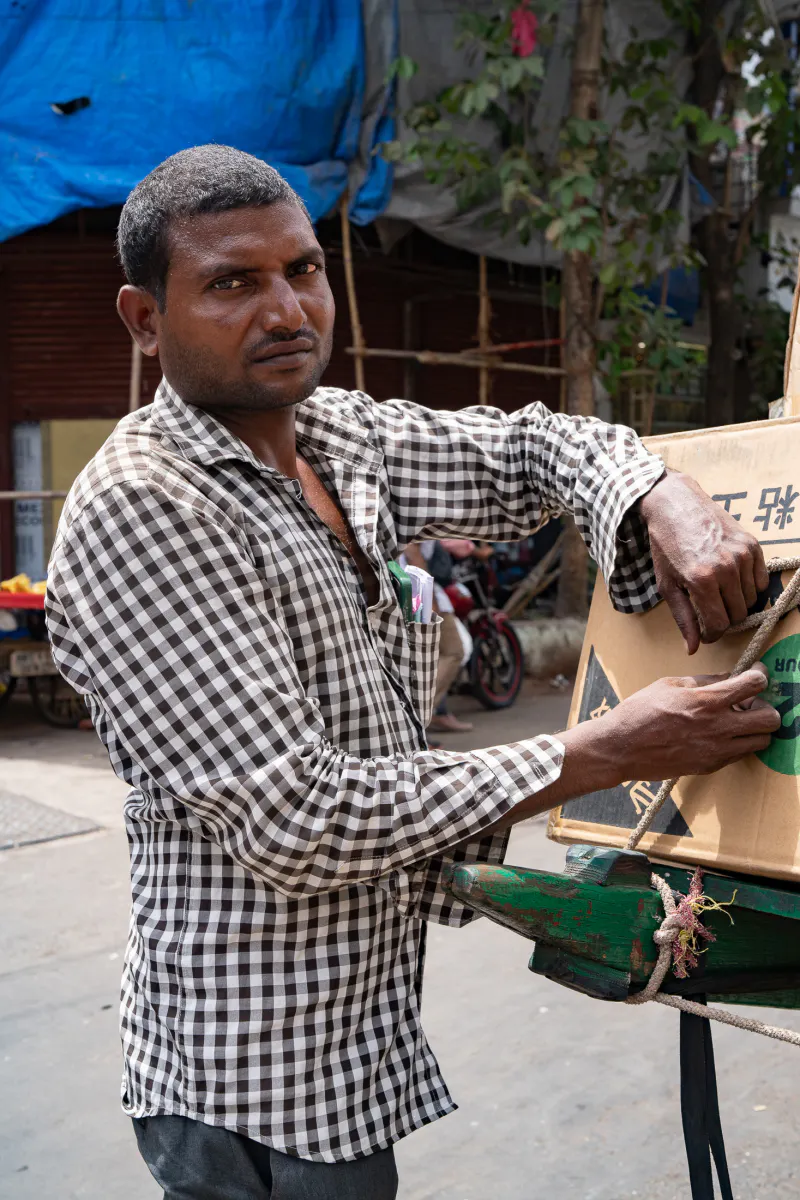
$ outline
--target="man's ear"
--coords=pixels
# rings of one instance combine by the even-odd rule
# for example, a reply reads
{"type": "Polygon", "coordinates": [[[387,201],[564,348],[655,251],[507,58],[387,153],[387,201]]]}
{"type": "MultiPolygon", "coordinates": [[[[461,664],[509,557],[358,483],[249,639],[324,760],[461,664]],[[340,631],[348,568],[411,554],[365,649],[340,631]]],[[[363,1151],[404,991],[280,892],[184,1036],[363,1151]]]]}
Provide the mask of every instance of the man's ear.
{"type": "Polygon", "coordinates": [[[158,352],[158,343],[156,322],[157,302],[150,293],[141,288],[126,284],[120,290],[117,301],[117,312],[143,353],[148,356],[155,356],[158,352]]]}

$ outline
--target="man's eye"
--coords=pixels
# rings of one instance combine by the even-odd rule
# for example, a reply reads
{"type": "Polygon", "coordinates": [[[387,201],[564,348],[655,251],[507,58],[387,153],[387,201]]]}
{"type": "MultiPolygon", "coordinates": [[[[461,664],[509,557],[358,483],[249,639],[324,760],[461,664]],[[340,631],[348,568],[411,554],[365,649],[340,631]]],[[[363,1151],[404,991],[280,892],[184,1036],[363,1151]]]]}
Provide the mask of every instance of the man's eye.
{"type": "Polygon", "coordinates": [[[232,290],[241,288],[247,286],[246,282],[240,279],[225,279],[216,281],[212,285],[213,290],[232,290]]]}
{"type": "Polygon", "coordinates": [[[320,269],[318,264],[311,262],[295,264],[291,269],[291,275],[303,275],[319,273],[320,269]]]}

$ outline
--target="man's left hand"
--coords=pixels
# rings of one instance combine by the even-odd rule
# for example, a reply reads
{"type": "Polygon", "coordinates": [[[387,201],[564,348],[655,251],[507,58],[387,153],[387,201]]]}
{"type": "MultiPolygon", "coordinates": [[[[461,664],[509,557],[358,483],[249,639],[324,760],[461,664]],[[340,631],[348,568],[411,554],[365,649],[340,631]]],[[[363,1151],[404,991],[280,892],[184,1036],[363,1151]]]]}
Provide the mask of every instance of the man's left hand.
{"type": "Polygon", "coordinates": [[[658,589],[671,611],[684,639],[688,654],[693,655],[701,643],[710,643],[719,639],[731,625],[743,620],[761,592],[767,588],[769,580],[762,549],[755,537],[748,533],[690,477],[681,473],[668,471],[640,502],[640,512],[647,525],[658,589]]]}

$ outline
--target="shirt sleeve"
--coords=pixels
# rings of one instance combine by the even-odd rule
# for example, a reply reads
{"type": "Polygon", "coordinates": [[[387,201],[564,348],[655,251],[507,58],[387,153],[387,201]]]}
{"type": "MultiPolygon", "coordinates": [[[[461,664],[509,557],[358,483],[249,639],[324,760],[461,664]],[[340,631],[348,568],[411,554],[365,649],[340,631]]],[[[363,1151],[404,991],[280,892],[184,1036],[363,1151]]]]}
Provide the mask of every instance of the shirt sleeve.
{"type": "Polygon", "coordinates": [[[608,585],[611,600],[619,611],[641,612],[659,601],[646,528],[634,505],[664,475],[664,461],[649,452],[632,429],[589,418],[553,413],[539,403],[510,414],[488,407],[467,408],[456,412],[432,411],[404,401],[372,402],[358,394],[364,405],[362,419],[383,452],[389,497],[399,545],[428,538],[460,536],[495,542],[523,538],[555,514],[570,513],[608,585]]]}
{"type": "MultiPolygon", "coordinates": [[[[253,563],[245,540],[231,513],[201,511],[189,500],[180,500],[148,481],[117,485],[98,495],[57,541],[52,560],[48,588],[48,623],[56,666],[74,688],[89,698],[101,733],[112,727],[127,756],[120,773],[150,794],[165,794],[241,865],[285,895],[307,895],[385,878],[395,872],[432,872],[430,861],[480,837],[525,797],[558,779],[564,752],[559,739],[545,735],[509,746],[467,753],[423,751],[404,756],[363,759],[330,742],[318,704],[303,691],[282,612],[253,563]]],[[[426,889],[418,876],[414,904],[426,889]]]]}

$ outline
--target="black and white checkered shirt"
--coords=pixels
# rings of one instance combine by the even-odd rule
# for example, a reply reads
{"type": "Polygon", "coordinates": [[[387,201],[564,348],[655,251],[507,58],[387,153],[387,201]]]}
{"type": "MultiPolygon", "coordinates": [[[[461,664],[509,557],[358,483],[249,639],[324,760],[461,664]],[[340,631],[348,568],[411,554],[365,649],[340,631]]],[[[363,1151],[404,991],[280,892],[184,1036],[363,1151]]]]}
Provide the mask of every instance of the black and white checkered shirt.
{"type": "Polygon", "coordinates": [[[454,1108],[419,1023],[425,920],[462,925],[473,915],[439,887],[442,865],[455,857],[501,860],[505,838],[481,835],[519,802],[558,778],[564,747],[552,735],[470,753],[427,750],[423,731],[433,695],[438,626],[404,625],[386,565],[409,542],[445,535],[507,541],[526,535],[558,510],[572,510],[620,609],[641,611],[657,599],[644,528],[630,508],[660,477],[664,466],[626,429],[530,407],[510,416],[486,407],[438,413],[399,401],[378,404],[362,394],[321,388],[297,410],[297,446],[339,502],[380,580],[380,600],[367,608],[360,577],[349,555],[304,500],[299,484],[265,465],[222,425],[162,384],[152,405],[126,418],[72,488],[53,549],[47,603],[52,650],[62,675],[85,697],[115,770],[132,788],[125,811],[131,853],[133,907],[123,986],[124,1108],[130,1115],[181,1114],[230,1129],[302,1158],[329,1162],[354,1158],[383,1147],[454,1108]]]}

